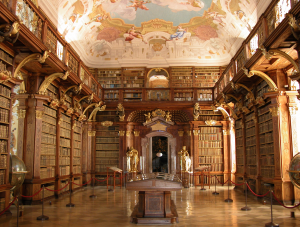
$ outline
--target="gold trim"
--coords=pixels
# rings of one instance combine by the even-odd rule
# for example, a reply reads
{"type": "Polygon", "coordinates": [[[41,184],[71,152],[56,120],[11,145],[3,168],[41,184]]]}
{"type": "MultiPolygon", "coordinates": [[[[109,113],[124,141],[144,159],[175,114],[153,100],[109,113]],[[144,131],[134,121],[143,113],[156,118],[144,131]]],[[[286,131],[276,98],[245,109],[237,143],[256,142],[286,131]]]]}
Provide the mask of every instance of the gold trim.
{"type": "Polygon", "coordinates": [[[269,110],[273,117],[275,116],[279,116],[279,108],[277,107],[273,107],[269,108],[269,110]]]}
{"type": "Polygon", "coordinates": [[[74,88],[74,93],[76,93],[76,95],[79,95],[82,89],[83,83],[82,83],[78,85],[76,85],[70,86],[70,87],[66,89],[64,93],[66,94],[68,91],[74,88]]]}
{"type": "MultiPolygon", "coordinates": [[[[97,108],[97,107],[101,106],[103,102],[101,101],[98,103],[93,103],[86,107],[84,111],[83,112],[83,116],[85,114],[88,109],[94,106],[97,108]]],[[[79,101],[78,102],[79,104],[79,101]]]]}
{"type": "Polygon", "coordinates": [[[286,53],[280,50],[276,49],[272,49],[267,52],[272,56],[277,55],[279,55],[287,60],[293,65],[297,72],[298,74],[299,72],[299,67],[298,65],[292,57],[291,57],[286,53]]]}
{"type": "Polygon", "coordinates": [[[19,108],[17,115],[18,113],[18,118],[20,119],[24,119],[26,116],[26,110],[20,109],[19,108]]]}
{"type": "Polygon", "coordinates": [[[158,72],[162,71],[162,70],[166,72],[168,80],[170,77],[168,71],[162,68],[154,68],[150,70],[147,74],[147,78],[149,79],[149,76],[152,71],[154,71],[158,72]]]}
{"type": "Polygon", "coordinates": [[[90,115],[88,121],[96,121],[96,115],[98,111],[104,111],[106,107],[106,105],[102,105],[104,106],[99,107],[101,106],[95,108],[90,115]]]}
{"type": "Polygon", "coordinates": [[[60,73],[54,73],[49,76],[46,78],[45,79],[39,88],[38,94],[45,95],[46,91],[48,87],[55,79],[60,78],[64,80],[66,80],[69,74],[69,71],[68,71],[66,72],[64,73],[66,74],[60,73]]]}
{"type": "Polygon", "coordinates": [[[223,130],[223,135],[225,136],[226,135],[230,135],[230,130],[228,128],[227,130],[223,130]]]}
{"type": "Polygon", "coordinates": [[[298,111],[298,107],[296,106],[290,106],[289,109],[290,115],[296,115],[298,111]]]}
{"type": "Polygon", "coordinates": [[[38,119],[42,119],[43,115],[43,111],[39,110],[34,111],[36,112],[36,118],[38,119]]]}
{"type": "Polygon", "coordinates": [[[271,78],[266,74],[260,71],[252,70],[247,74],[245,73],[248,78],[250,78],[255,75],[256,75],[260,77],[264,80],[266,81],[270,88],[269,91],[278,91],[278,87],[277,86],[271,78]]]}
{"type": "Polygon", "coordinates": [[[208,120],[204,122],[206,123],[204,124],[211,126],[213,126],[218,122],[214,120],[208,120]]]}
{"type": "Polygon", "coordinates": [[[184,131],[178,131],[179,136],[182,137],[183,137],[184,133],[184,131]]]}
{"type": "Polygon", "coordinates": [[[101,122],[101,125],[105,127],[108,127],[113,125],[113,122],[111,121],[103,121],[105,122],[101,122]]]}
{"type": "Polygon", "coordinates": [[[191,136],[192,132],[190,130],[188,131],[187,132],[188,136],[191,136]]]}
{"type": "Polygon", "coordinates": [[[125,135],[125,131],[119,131],[119,136],[124,136],[125,135]]]}
{"type": "Polygon", "coordinates": [[[126,136],[129,137],[131,135],[131,131],[126,131],[126,136]]]}
{"type": "Polygon", "coordinates": [[[199,132],[199,130],[193,130],[193,134],[196,136],[198,136],[199,132]]]}
{"type": "Polygon", "coordinates": [[[134,136],[138,137],[140,133],[140,131],[134,131],[134,136]]]}
{"type": "Polygon", "coordinates": [[[58,125],[60,125],[63,120],[62,117],[59,117],[58,120],[58,125]]]}
{"type": "Polygon", "coordinates": [[[90,136],[91,137],[96,135],[96,131],[88,131],[88,136],[90,136]]]}

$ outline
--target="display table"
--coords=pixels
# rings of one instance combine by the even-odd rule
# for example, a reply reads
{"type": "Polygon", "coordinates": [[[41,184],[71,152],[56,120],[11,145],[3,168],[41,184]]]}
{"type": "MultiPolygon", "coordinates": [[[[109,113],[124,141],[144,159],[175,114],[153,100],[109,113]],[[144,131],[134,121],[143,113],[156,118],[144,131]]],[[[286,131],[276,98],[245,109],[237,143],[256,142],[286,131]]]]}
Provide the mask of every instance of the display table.
{"type": "Polygon", "coordinates": [[[114,190],[116,186],[120,186],[121,189],[122,187],[122,180],[123,176],[122,174],[122,170],[116,167],[107,167],[107,190],[109,186],[113,186],[113,188],[114,190]],[[109,180],[110,176],[109,174],[110,172],[109,170],[113,171],[113,185],[111,182],[109,185],[109,180]],[[120,177],[120,183],[118,184],[116,184],[116,175],[119,175],[120,177]]]}
{"type": "Polygon", "coordinates": [[[136,176],[137,177],[130,182],[127,182],[126,189],[131,190],[139,191],[139,201],[131,215],[131,222],[139,224],[169,224],[173,223],[178,222],[178,216],[174,202],[171,199],[171,191],[181,190],[182,188],[181,181],[176,175],[163,173],[153,173],[151,174],[140,174],[136,176]]]}
{"type": "Polygon", "coordinates": [[[196,189],[197,187],[197,186],[201,185],[201,189],[204,190],[205,190],[204,187],[205,183],[204,185],[204,176],[206,172],[207,174],[208,185],[210,190],[210,173],[209,166],[202,166],[200,167],[195,168],[194,177],[194,184],[196,189]],[[200,178],[201,176],[201,184],[198,184],[197,181],[197,177],[200,183],[200,181],[199,176],[200,178]]]}

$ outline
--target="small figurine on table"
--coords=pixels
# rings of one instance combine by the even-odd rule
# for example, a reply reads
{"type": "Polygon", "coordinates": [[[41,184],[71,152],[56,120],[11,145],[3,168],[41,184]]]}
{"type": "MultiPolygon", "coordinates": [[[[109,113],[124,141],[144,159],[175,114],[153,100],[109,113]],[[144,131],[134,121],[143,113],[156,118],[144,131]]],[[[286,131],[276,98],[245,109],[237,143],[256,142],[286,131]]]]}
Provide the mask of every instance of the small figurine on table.
{"type": "Polygon", "coordinates": [[[138,168],[137,170],[139,160],[138,153],[138,151],[132,147],[131,147],[129,151],[128,151],[126,155],[127,155],[127,164],[128,172],[138,172],[138,168]]]}

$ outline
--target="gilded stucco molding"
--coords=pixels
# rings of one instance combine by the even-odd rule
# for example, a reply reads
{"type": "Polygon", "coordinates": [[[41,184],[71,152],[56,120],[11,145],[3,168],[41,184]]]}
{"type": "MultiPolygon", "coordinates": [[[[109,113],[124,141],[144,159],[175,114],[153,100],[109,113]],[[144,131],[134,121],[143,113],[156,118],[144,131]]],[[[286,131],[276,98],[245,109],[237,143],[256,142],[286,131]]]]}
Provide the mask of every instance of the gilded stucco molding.
{"type": "Polygon", "coordinates": [[[104,111],[106,109],[106,105],[102,105],[104,106],[99,107],[101,106],[95,108],[90,115],[88,121],[96,121],[96,116],[98,111],[104,111]]]}
{"type": "Polygon", "coordinates": [[[126,131],[126,136],[128,137],[133,133],[131,131],[126,131]]]}
{"type": "Polygon", "coordinates": [[[139,136],[140,132],[141,131],[134,131],[134,136],[137,137],[139,136]]]}
{"type": "Polygon", "coordinates": [[[125,135],[125,131],[119,131],[119,136],[124,136],[125,135]]]}
{"type": "Polygon", "coordinates": [[[178,131],[179,136],[182,137],[183,137],[184,133],[184,131],[178,131]]]}
{"type": "Polygon", "coordinates": [[[26,110],[20,109],[19,109],[17,113],[18,114],[18,118],[20,119],[24,119],[26,116],[26,110]]]}
{"type": "Polygon", "coordinates": [[[274,118],[274,116],[279,116],[279,108],[277,107],[271,107],[272,108],[269,108],[270,112],[274,118]]]}
{"type": "Polygon", "coordinates": [[[39,89],[38,94],[45,95],[48,87],[49,87],[49,86],[55,79],[60,78],[64,80],[66,80],[69,74],[69,71],[68,71],[66,72],[64,73],[66,74],[60,73],[56,73],[52,74],[46,78],[45,79],[41,85],[39,89]]]}
{"type": "Polygon", "coordinates": [[[199,132],[199,130],[193,130],[193,134],[196,136],[198,136],[199,132]]]}
{"type": "Polygon", "coordinates": [[[78,85],[74,85],[67,88],[64,93],[66,94],[66,93],[72,89],[73,89],[73,91],[76,95],[80,94],[80,91],[81,93],[83,83],[82,83],[78,85]]]}
{"type": "Polygon", "coordinates": [[[43,115],[43,111],[39,110],[34,111],[36,112],[36,118],[38,119],[42,119],[43,115]]]}
{"type": "Polygon", "coordinates": [[[213,126],[216,125],[217,121],[213,120],[209,120],[205,121],[205,124],[209,126],[213,126]]]}
{"type": "Polygon", "coordinates": [[[96,135],[96,131],[88,131],[88,136],[90,136],[91,137],[96,135]]]}

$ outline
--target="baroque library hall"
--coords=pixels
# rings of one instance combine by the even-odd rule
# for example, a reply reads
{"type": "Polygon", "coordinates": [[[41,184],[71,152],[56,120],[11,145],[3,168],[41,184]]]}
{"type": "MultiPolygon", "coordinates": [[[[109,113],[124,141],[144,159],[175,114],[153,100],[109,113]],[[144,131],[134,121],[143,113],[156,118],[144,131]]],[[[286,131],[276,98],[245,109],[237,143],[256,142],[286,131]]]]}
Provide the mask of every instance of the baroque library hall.
{"type": "Polygon", "coordinates": [[[300,61],[300,0],[0,0],[0,227],[20,226],[124,226],[170,224],[177,226],[300,226],[300,61]]]}

